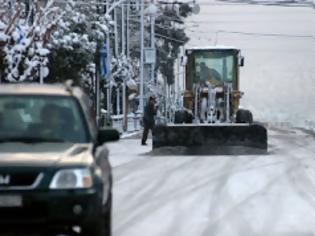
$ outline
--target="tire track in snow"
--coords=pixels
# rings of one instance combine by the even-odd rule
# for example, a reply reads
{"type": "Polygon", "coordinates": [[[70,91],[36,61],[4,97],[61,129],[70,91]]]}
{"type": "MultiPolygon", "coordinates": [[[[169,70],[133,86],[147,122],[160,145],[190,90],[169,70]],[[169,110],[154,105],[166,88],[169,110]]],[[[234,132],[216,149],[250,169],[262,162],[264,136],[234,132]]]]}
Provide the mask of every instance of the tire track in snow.
{"type": "MultiPolygon", "coordinates": [[[[168,181],[168,178],[165,176],[170,176],[170,173],[174,172],[178,169],[182,168],[188,165],[195,163],[195,159],[191,159],[173,168],[171,168],[165,171],[167,174],[163,173],[164,177],[157,180],[152,180],[154,181],[149,182],[149,185],[143,186],[143,184],[140,180],[138,184],[140,186],[135,188],[138,189],[138,190],[134,196],[136,201],[135,205],[130,205],[129,208],[125,209],[124,211],[128,212],[137,207],[138,203],[141,202],[145,202],[150,195],[154,195],[156,191],[159,191],[160,187],[168,181]]],[[[150,175],[154,175],[156,173],[149,172],[148,174],[144,175],[144,176],[139,173],[137,174],[137,178],[130,178],[129,181],[134,181],[137,179],[149,179],[150,175]]],[[[117,181],[117,185],[124,184],[123,182],[119,184],[119,181],[117,181]]],[[[114,180],[116,182],[115,177],[114,180]]]]}
{"type": "MultiPolygon", "coordinates": [[[[220,207],[222,203],[222,199],[229,200],[232,198],[228,196],[228,191],[227,193],[226,185],[229,179],[233,173],[233,169],[235,169],[235,159],[233,160],[232,158],[232,161],[226,165],[226,169],[228,170],[225,175],[223,175],[220,181],[216,184],[215,191],[216,195],[214,199],[210,204],[209,211],[208,210],[209,217],[209,221],[210,227],[206,227],[202,234],[200,235],[204,236],[208,236],[210,235],[212,236],[217,235],[218,227],[220,223],[221,222],[215,222],[215,220],[211,217],[214,215],[219,215],[220,207]]],[[[247,232],[248,235],[254,235],[253,229],[249,225],[245,224],[244,219],[243,220],[240,214],[237,220],[238,225],[242,225],[242,232],[244,229],[246,233],[247,232]]],[[[238,234],[241,235],[243,234],[238,234]]]]}
{"type": "MultiPolygon", "coordinates": [[[[295,160],[296,162],[296,167],[294,171],[290,173],[288,173],[288,179],[292,187],[299,196],[303,199],[304,199],[307,204],[315,210],[315,185],[311,179],[309,177],[305,171],[304,166],[302,165],[300,160],[295,160]]],[[[294,158],[293,155],[292,158],[294,158]]]]}
{"type": "MultiPolygon", "coordinates": [[[[255,158],[248,160],[237,160],[237,157],[229,157],[228,160],[232,161],[236,164],[237,168],[232,172],[224,166],[217,170],[213,173],[206,173],[201,176],[198,176],[197,182],[193,182],[189,185],[181,186],[172,190],[172,192],[166,192],[159,195],[155,195],[155,192],[160,188],[156,184],[152,184],[157,187],[152,191],[146,191],[146,195],[145,193],[139,201],[136,193],[131,200],[135,202],[126,209],[119,211],[128,215],[127,219],[122,219],[121,217],[117,218],[117,222],[119,222],[115,230],[115,235],[122,235],[127,229],[129,225],[135,224],[139,221],[146,216],[152,215],[161,208],[162,203],[168,203],[186,196],[193,192],[199,191],[203,188],[207,188],[217,181],[223,178],[227,175],[231,175],[245,171],[251,171],[257,168],[258,169],[272,166],[281,164],[284,162],[276,162],[264,165],[258,165],[253,167],[248,165],[257,160],[255,158]],[[136,211],[133,209],[137,209],[136,211]]],[[[205,165],[201,160],[199,164],[196,160],[195,166],[190,169],[194,169],[200,165],[205,165]]],[[[166,181],[170,178],[170,173],[164,173],[165,176],[162,179],[166,181]]],[[[211,190],[212,194],[216,194],[216,192],[211,190]]],[[[172,173],[176,175],[178,174],[176,171],[172,173]]]]}
{"type": "MultiPolygon", "coordinates": [[[[308,159],[310,160],[314,160],[314,158],[308,158],[304,157],[302,158],[298,158],[291,152],[298,153],[305,153],[306,149],[309,152],[314,153],[314,149],[311,146],[315,144],[311,142],[312,137],[308,135],[304,135],[305,137],[304,139],[293,137],[283,136],[278,139],[278,141],[283,148],[282,149],[281,153],[285,155],[288,168],[290,166],[295,167],[284,173],[286,174],[282,178],[282,180],[288,182],[292,188],[302,200],[304,198],[308,204],[313,205],[312,207],[314,210],[315,201],[310,198],[305,197],[306,192],[301,192],[300,189],[301,186],[298,186],[296,180],[304,182],[308,182],[311,186],[307,189],[309,190],[313,189],[313,193],[315,193],[315,189],[309,178],[308,178],[303,166],[302,162],[304,162],[308,159]],[[288,149],[288,143],[290,144],[289,147],[293,147],[288,149]]],[[[269,214],[270,216],[266,218],[263,229],[265,235],[276,235],[272,229],[276,227],[277,223],[280,223],[282,218],[280,215],[285,210],[283,201],[281,201],[280,197],[285,197],[282,192],[281,192],[274,201],[273,207],[269,208],[271,209],[269,214]]],[[[305,234],[309,235],[308,233],[305,234]]]]}
{"type": "MultiPolygon", "coordinates": [[[[256,160],[257,159],[245,160],[246,161],[237,160],[236,161],[237,157],[228,157],[227,161],[228,160],[233,162],[239,167],[232,173],[226,169],[226,165],[222,167],[214,173],[217,175],[206,173],[202,176],[198,176],[197,182],[193,182],[188,185],[183,186],[179,186],[178,189],[174,189],[170,192],[163,193],[160,195],[153,196],[156,194],[147,191],[148,195],[143,195],[141,201],[135,201],[134,205],[129,206],[128,208],[120,212],[126,212],[124,213],[132,212],[127,219],[125,219],[123,223],[121,217],[117,229],[118,235],[122,234],[124,230],[123,229],[137,222],[149,212],[151,214],[158,210],[161,203],[166,202],[166,203],[170,202],[174,199],[177,199],[188,195],[192,192],[199,191],[203,188],[206,188],[211,185],[211,183],[215,182],[221,179],[228,174],[234,174],[238,172],[247,171],[254,169],[249,167],[244,166],[245,162],[247,165],[256,160]],[[139,206],[138,202],[142,203],[139,210],[139,206]],[[133,209],[137,209],[136,213],[133,209]],[[144,201],[148,200],[148,196],[150,201],[144,201]]],[[[168,180],[170,177],[170,173],[165,173],[163,179],[168,180]]],[[[196,161],[196,166],[200,165],[204,165],[203,159],[199,159],[201,160],[200,164],[196,161]]],[[[267,167],[271,165],[280,164],[278,163],[273,163],[269,165],[264,165],[267,167]]],[[[255,166],[255,168],[260,168],[263,166],[255,166]]],[[[176,176],[179,173],[173,172],[176,176]]],[[[188,170],[194,169],[196,168],[192,167],[188,170]]]]}
{"type": "MultiPolygon", "coordinates": [[[[258,235],[254,231],[249,222],[243,217],[241,212],[239,209],[242,205],[246,204],[252,199],[264,192],[270,188],[284,175],[282,174],[271,180],[266,186],[250,196],[230,209],[229,212],[224,215],[221,220],[216,220],[210,219],[210,226],[205,229],[202,235],[204,236],[213,235],[217,235],[220,227],[220,223],[226,219],[233,218],[228,222],[234,224],[234,230],[239,236],[246,235],[258,235]]],[[[209,216],[216,215],[216,211],[220,208],[220,201],[224,201],[221,199],[225,199],[225,201],[234,202],[233,198],[230,195],[227,190],[222,187],[217,190],[221,190],[221,192],[217,192],[216,201],[211,204],[215,207],[209,208],[209,216]]],[[[290,166],[287,165],[287,169],[284,173],[292,171],[294,165],[290,166]]],[[[276,163],[277,164],[284,164],[283,160],[276,163]]],[[[226,184],[227,180],[223,182],[220,184],[223,186],[226,184]]],[[[279,150],[286,146],[275,147],[279,150]]],[[[248,168],[249,171],[253,168],[248,168]]],[[[281,207],[278,204],[277,207],[281,207]]],[[[275,216],[273,212],[273,217],[275,216]]],[[[275,224],[275,221],[272,222],[275,224]]],[[[271,230],[271,228],[268,229],[271,230]]],[[[269,219],[271,218],[266,218],[269,219]]]]}
{"type": "MultiPolygon", "coordinates": [[[[234,206],[227,211],[223,216],[219,218],[214,220],[210,220],[210,224],[203,232],[202,236],[206,236],[210,235],[213,236],[218,235],[219,228],[221,222],[228,222],[234,227],[233,229],[234,235],[242,236],[247,235],[262,235],[264,234],[259,234],[254,231],[249,223],[242,214],[242,213],[239,209],[243,206],[249,203],[251,199],[253,199],[258,196],[259,196],[278,182],[280,178],[282,178],[285,172],[286,173],[291,171],[296,167],[292,166],[279,175],[267,182],[267,183],[264,187],[252,194],[247,197],[241,201],[233,204],[234,206]],[[233,220],[228,220],[231,219],[233,220]]],[[[224,196],[226,201],[234,202],[232,196],[226,191],[224,196]]],[[[209,216],[213,215],[209,210],[209,216]]]]}
{"type": "MultiPolygon", "coordinates": [[[[161,174],[164,176],[159,176],[160,179],[156,182],[150,184],[151,186],[144,192],[140,195],[139,199],[137,193],[135,202],[122,212],[131,212],[125,220],[120,219],[119,224],[117,228],[119,229],[118,236],[126,229],[128,225],[135,223],[149,213],[151,214],[158,210],[161,202],[166,202],[170,201],[175,198],[174,193],[179,197],[183,194],[186,194],[182,192],[189,187],[188,184],[185,188],[181,187],[178,188],[182,191],[178,192],[176,190],[172,190],[173,195],[167,192],[165,197],[157,196],[154,197],[156,191],[159,191],[159,189],[162,185],[161,184],[169,181],[171,175],[175,175],[178,173],[175,171],[168,171],[161,174]],[[140,207],[139,209],[139,203],[142,203],[140,207]],[[138,211],[134,211],[135,208],[138,211]]],[[[200,164],[195,160],[192,164],[197,167],[200,164]]],[[[190,185],[195,188],[199,186],[194,183],[190,185]]],[[[188,163],[185,164],[188,165],[188,163]]],[[[177,169],[179,168],[174,168],[177,169]]]]}
{"type": "MultiPolygon", "coordinates": [[[[166,171],[172,172],[184,167],[191,163],[195,162],[195,158],[193,157],[181,158],[180,162],[183,162],[179,164],[174,167],[168,167],[168,164],[174,164],[172,163],[168,163],[162,162],[159,160],[154,160],[157,158],[148,158],[148,157],[134,162],[128,163],[115,167],[113,168],[118,171],[121,169],[133,169],[137,170],[137,175],[141,174],[141,178],[142,177],[147,173],[147,175],[151,175],[154,173],[151,169],[152,165],[158,170],[154,172],[160,172],[160,168],[161,169],[165,168],[165,172],[166,171]],[[141,169],[138,168],[141,166],[141,169]]],[[[132,172],[127,173],[123,172],[124,175],[119,175],[115,176],[117,182],[122,182],[126,180],[128,181],[131,174],[132,175],[136,175],[134,174],[136,173],[132,172]]]]}
{"type": "MultiPolygon", "coordinates": [[[[303,149],[303,144],[296,145],[295,143],[289,144],[291,136],[289,140],[279,141],[276,142],[277,151],[276,155],[263,156],[253,157],[249,156],[245,157],[220,157],[224,161],[234,161],[236,162],[232,170],[225,169],[226,162],[220,166],[209,168],[208,172],[201,169],[206,165],[212,161],[216,161],[218,157],[194,157],[188,161],[186,159],[191,157],[183,156],[179,158],[163,156],[163,157],[144,158],[136,163],[129,163],[115,168],[114,173],[119,172],[121,177],[115,184],[117,188],[115,191],[119,191],[119,188],[126,188],[133,181],[139,180],[140,183],[136,186],[131,186],[126,195],[134,195],[127,204],[123,204],[128,206],[120,211],[121,216],[117,215],[117,223],[114,228],[114,235],[129,235],[128,229],[133,229],[146,219],[154,218],[166,209],[173,209],[180,208],[174,215],[168,225],[164,228],[166,235],[178,235],[178,219],[183,214],[189,214],[190,206],[185,207],[183,203],[192,192],[197,192],[201,193],[205,191],[213,196],[217,194],[212,188],[220,183],[224,183],[224,178],[228,178],[225,182],[234,174],[246,171],[270,167],[277,165],[286,165],[285,173],[291,171],[291,167],[296,164],[288,161],[286,157],[286,152],[290,152],[297,147],[303,149]],[[175,178],[184,179],[186,175],[194,181],[190,182],[185,182],[178,184],[172,185],[171,181],[175,178]],[[139,198],[136,191],[143,189],[143,184],[153,191],[143,190],[139,198]],[[165,166],[164,159],[170,160],[165,166]],[[159,177],[151,182],[151,177],[159,177]],[[205,173],[197,174],[199,169],[205,173]],[[158,185],[167,186],[165,190],[158,185]],[[123,174],[128,168],[130,173],[123,174]],[[162,166],[168,167],[161,171],[162,166]],[[182,158],[186,162],[182,163],[182,158]],[[289,164],[285,164],[286,160],[289,164]],[[178,167],[179,159],[180,163],[178,167]]],[[[245,217],[242,212],[242,208],[247,202],[265,192],[269,189],[281,179],[285,178],[283,173],[274,179],[274,183],[270,183],[270,187],[266,186],[250,196],[243,201],[237,203],[228,191],[218,188],[223,196],[234,205],[234,208],[230,208],[222,218],[221,220],[226,219],[232,227],[236,228],[236,235],[248,235],[251,229],[254,236],[255,234],[254,230],[245,217]]],[[[194,197],[197,205],[206,196],[201,195],[194,197]]],[[[274,221],[270,228],[263,231],[272,233],[272,228],[277,225],[277,221],[274,221]]],[[[270,224],[268,220],[274,216],[271,210],[265,224],[266,225],[270,224]]],[[[280,209],[284,206],[276,205],[278,197],[275,201],[276,209],[280,209]]],[[[181,223],[189,223],[185,219],[181,219],[181,223]]],[[[223,222],[217,218],[214,223],[223,222]]],[[[220,226],[218,223],[216,226],[219,233],[220,226]]],[[[124,201],[126,197],[120,198],[124,201]]],[[[312,146],[307,146],[312,150],[312,146]]]]}
{"type": "MultiPolygon", "coordinates": [[[[311,155],[315,153],[315,143],[310,142],[306,143],[308,140],[302,139],[289,139],[288,142],[294,146],[300,147],[294,151],[290,150],[286,150],[285,154],[287,155],[289,163],[291,161],[293,166],[294,164],[296,168],[293,172],[288,173],[288,180],[292,187],[299,196],[303,199],[315,210],[315,185],[313,181],[309,177],[305,170],[304,162],[308,160],[312,161],[315,165],[315,160],[313,155],[311,155]],[[305,153],[305,149],[310,152],[310,157],[306,156],[306,154],[301,155],[300,153],[305,153]]],[[[308,139],[313,139],[312,136],[306,136],[310,138],[308,139]]]]}

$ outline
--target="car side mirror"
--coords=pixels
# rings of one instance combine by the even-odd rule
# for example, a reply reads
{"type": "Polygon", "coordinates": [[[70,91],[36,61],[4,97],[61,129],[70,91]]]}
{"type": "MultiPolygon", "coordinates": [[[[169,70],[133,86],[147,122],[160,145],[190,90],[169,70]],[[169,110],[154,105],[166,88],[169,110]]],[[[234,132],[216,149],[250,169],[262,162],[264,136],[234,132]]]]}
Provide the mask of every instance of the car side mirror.
{"type": "Polygon", "coordinates": [[[187,64],[187,56],[182,56],[180,60],[180,65],[182,66],[186,66],[187,64]]]}
{"type": "Polygon", "coordinates": [[[242,66],[243,68],[245,61],[245,60],[243,56],[241,56],[239,64],[241,68],[242,66]]]}
{"type": "Polygon", "coordinates": [[[119,140],[120,136],[119,132],[115,129],[107,128],[101,128],[103,129],[99,129],[97,139],[99,145],[101,145],[105,143],[106,142],[115,141],[119,140]]]}

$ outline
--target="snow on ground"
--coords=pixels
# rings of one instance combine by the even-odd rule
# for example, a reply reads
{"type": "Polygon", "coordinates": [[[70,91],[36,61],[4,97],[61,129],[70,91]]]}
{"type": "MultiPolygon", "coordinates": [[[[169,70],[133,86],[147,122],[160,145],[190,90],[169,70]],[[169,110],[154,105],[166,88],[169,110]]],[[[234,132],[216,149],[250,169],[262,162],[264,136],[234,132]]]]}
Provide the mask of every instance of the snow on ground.
{"type": "Polygon", "coordinates": [[[269,130],[269,154],[260,156],[149,156],[151,146],[140,146],[140,139],[123,139],[116,143],[109,144],[114,175],[113,230],[113,236],[131,236],[135,235],[160,236],[172,236],[176,235],[185,236],[213,236],[217,235],[232,236],[256,235],[293,236],[315,235],[315,140],[313,136],[298,130],[274,130],[269,130]]]}

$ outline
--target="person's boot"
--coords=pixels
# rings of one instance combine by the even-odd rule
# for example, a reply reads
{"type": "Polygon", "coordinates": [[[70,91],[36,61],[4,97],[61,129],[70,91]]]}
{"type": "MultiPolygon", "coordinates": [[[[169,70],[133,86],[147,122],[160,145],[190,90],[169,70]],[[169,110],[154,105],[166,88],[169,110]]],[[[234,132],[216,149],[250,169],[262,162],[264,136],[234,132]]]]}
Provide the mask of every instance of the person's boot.
{"type": "Polygon", "coordinates": [[[141,145],[143,145],[143,146],[147,145],[147,143],[143,141],[142,140],[141,145]]]}

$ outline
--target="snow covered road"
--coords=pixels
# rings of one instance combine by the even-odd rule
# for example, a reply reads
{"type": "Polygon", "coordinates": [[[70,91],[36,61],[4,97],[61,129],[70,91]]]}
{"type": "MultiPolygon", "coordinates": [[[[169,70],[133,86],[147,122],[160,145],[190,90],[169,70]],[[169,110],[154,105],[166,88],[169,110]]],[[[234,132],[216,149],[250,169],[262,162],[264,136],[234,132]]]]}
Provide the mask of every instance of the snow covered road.
{"type": "Polygon", "coordinates": [[[149,154],[151,148],[140,146],[140,139],[124,139],[117,143],[110,144],[111,160],[114,172],[113,236],[137,236],[141,235],[150,236],[172,236],[176,235],[185,236],[212,236],[216,235],[233,236],[255,235],[296,236],[315,235],[315,140],[313,136],[298,130],[269,130],[269,155],[257,156],[153,156],[149,154]]]}

